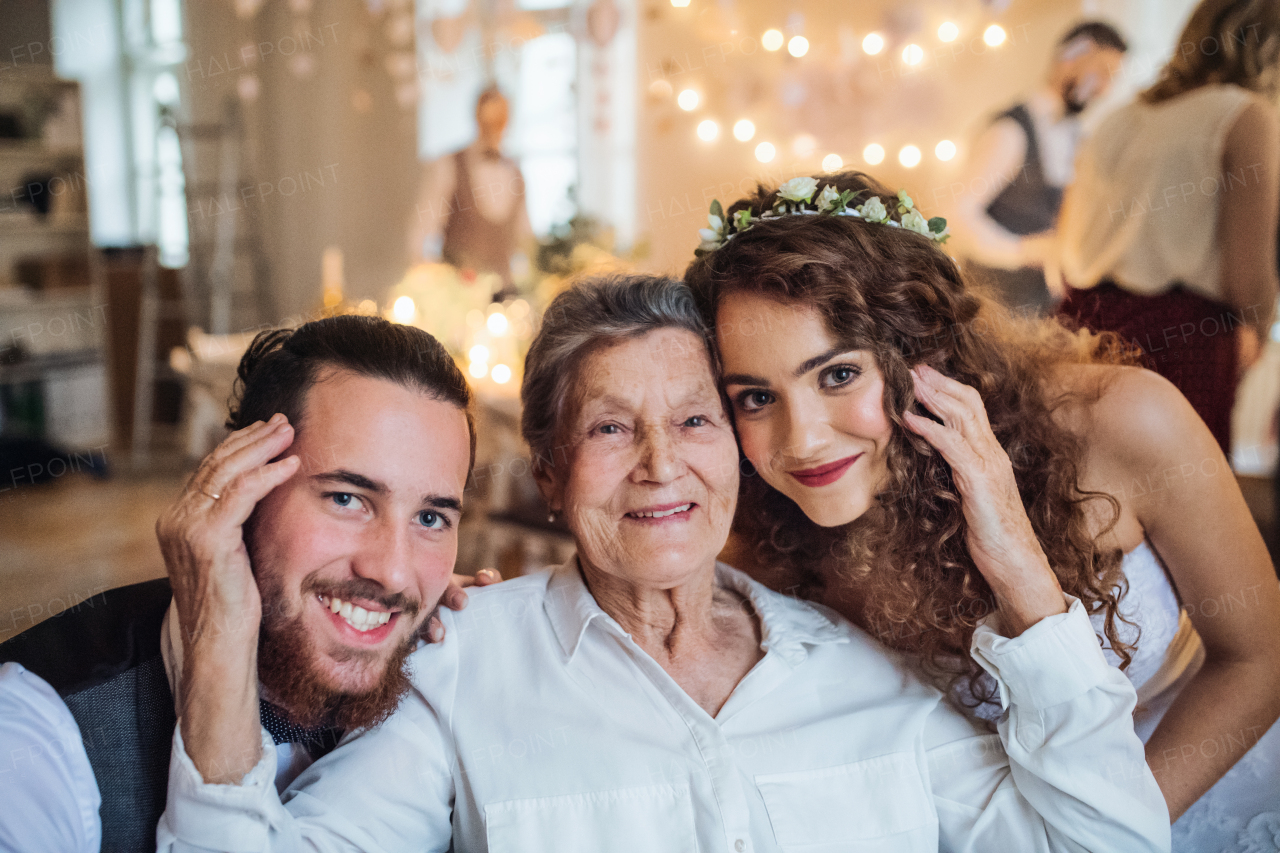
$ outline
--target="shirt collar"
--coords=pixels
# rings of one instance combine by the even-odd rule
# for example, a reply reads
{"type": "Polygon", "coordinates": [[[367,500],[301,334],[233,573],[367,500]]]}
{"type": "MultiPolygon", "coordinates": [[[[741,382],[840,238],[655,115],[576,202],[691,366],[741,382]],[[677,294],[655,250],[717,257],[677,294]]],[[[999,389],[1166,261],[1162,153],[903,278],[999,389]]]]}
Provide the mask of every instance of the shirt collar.
{"type": "MultiPolygon", "coordinates": [[[[738,592],[751,601],[761,620],[762,649],[775,652],[794,667],[807,657],[805,646],[849,642],[847,630],[834,618],[812,604],[774,592],[755,581],[742,572],[723,563],[716,563],[717,577],[722,584],[738,592]]],[[[573,658],[590,623],[598,618],[622,635],[622,629],[598,604],[590,593],[582,577],[576,557],[554,569],[548,583],[544,610],[568,660],[573,658]]]]}

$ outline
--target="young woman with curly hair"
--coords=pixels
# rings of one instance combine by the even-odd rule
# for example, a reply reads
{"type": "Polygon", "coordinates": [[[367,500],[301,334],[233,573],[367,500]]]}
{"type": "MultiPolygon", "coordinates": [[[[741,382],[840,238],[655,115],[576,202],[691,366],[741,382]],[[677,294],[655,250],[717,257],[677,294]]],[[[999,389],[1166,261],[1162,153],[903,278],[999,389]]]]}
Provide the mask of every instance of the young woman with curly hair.
{"type": "MultiPolygon", "coordinates": [[[[1009,637],[1066,608],[1063,592],[1084,603],[1115,662],[1125,667],[1140,696],[1134,722],[1176,820],[1251,748],[1264,778],[1233,792],[1229,813],[1216,832],[1229,843],[1273,809],[1280,786],[1280,736],[1254,746],[1280,714],[1280,591],[1263,543],[1217,442],[1178,391],[1163,378],[1133,365],[1136,356],[1113,337],[1070,332],[1053,320],[1019,320],[969,285],[950,257],[923,233],[923,217],[866,175],[846,173],[813,179],[835,188],[778,216],[784,197],[766,189],[731,206],[685,275],[716,338],[723,383],[744,455],[759,476],[744,476],[738,522],[769,582],[833,607],[893,648],[907,652],[986,716],[999,715],[999,695],[969,653],[974,629],[984,617],[999,618],[1009,637]],[[863,215],[829,215],[836,192],[846,192],[864,204],[863,215]]],[[[1219,849],[1199,835],[1186,849],[1219,849]]]]}

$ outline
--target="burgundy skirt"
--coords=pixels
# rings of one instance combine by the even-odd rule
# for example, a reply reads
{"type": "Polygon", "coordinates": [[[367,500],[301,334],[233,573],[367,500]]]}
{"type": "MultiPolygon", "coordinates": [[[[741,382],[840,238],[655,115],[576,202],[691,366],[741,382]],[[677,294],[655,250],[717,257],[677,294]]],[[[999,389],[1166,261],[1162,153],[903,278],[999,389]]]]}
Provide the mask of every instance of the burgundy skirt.
{"type": "Polygon", "coordinates": [[[1068,288],[1068,294],[1058,308],[1058,314],[1096,332],[1113,331],[1142,349],[1145,364],[1178,387],[1209,428],[1229,459],[1230,455],[1231,416],[1237,385],[1237,357],[1236,329],[1245,322],[1226,305],[1197,295],[1179,286],[1164,294],[1152,296],[1131,294],[1106,281],[1091,289],[1068,288]]]}

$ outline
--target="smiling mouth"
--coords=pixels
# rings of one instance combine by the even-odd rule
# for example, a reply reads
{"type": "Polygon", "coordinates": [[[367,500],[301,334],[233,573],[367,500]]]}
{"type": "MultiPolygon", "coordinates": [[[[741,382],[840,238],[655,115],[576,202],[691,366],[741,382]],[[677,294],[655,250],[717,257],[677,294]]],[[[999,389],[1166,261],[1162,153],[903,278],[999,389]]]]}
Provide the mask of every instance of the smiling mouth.
{"type": "Polygon", "coordinates": [[[788,472],[792,477],[805,486],[814,487],[825,486],[838,480],[863,454],[859,454],[825,465],[799,471],[788,472]]]}
{"type": "Polygon", "coordinates": [[[342,619],[355,630],[362,633],[369,632],[386,624],[394,614],[389,611],[371,611],[347,601],[322,594],[317,594],[317,598],[323,606],[342,619]]]}
{"type": "Polygon", "coordinates": [[[645,510],[630,512],[626,514],[628,518],[645,519],[660,519],[667,518],[688,512],[697,505],[693,503],[688,503],[662,509],[645,510]]]}

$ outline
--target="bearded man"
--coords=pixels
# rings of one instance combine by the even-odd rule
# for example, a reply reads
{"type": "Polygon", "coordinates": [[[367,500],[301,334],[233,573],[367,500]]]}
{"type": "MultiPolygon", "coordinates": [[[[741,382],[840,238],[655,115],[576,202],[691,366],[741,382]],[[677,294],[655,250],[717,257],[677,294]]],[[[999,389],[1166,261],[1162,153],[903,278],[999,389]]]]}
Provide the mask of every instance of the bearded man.
{"type": "MultiPolygon", "coordinates": [[[[457,547],[457,528],[475,447],[470,388],[446,350],[426,332],[369,317],[339,316],[259,335],[242,359],[225,441],[208,456],[155,526],[173,590],[148,587],[144,610],[164,615],[160,625],[131,617],[102,623],[99,614],[120,614],[108,593],[86,632],[51,619],[0,647],[0,660],[16,660],[0,689],[0,705],[13,709],[0,728],[32,743],[7,783],[32,809],[13,810],[12,850],[65,849],[66,825],[98,816],[86,788],[101,793],[101,849],[155,850],[156,823],[165,804],[170,750],[175,726],[206,781],[238,782],[268,748],[276,749],[276,783],[281,789],[349,730],[376,725],[392,712],[409,686],[404,666],[437,602],[460,609],[467,596],[450,585],[457,547]],[[62,660],[49,660],[50,637],[82,636],[73,678],[62,660]],[[227,707],[239,709],[246,724],[229,733],[205,722],[227,707]],[[213,600],[237,616],[215,624],[199,618],[213,600]],[[257,665],[246,668],[238,650],[257,639],[257,665]]],[[[79,835],[95,850],[92,825],[79,835]]],[[[0,816],[0,842],[9,837],[5,819],[0,816]]]]}

